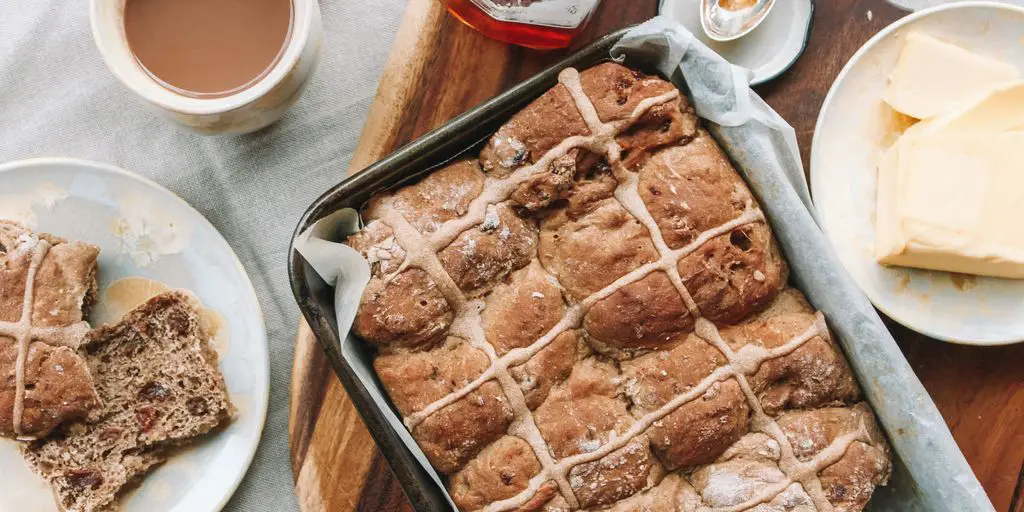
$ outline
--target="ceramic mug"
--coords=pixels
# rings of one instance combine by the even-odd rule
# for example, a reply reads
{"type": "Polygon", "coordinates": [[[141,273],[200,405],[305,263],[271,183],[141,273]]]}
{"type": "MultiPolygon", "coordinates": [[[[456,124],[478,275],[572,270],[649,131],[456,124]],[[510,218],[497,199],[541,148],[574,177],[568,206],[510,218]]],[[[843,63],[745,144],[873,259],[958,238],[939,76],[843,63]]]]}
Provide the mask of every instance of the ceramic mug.
{"type": "Polygon", "coordinates": [[[181,95],[161,85],[142,68],[128,46],[124,25],[125,0],[91,0],[90,14],[93,37],[105,62],[114,75],[127,87],[163,115],[202,134],[247,133],[260,129],[278,120],[298,98],[313,72],[321,44],[321,16],[317,0],[293,0],[293,18],[290,36],[281,56],[269,72],[250,87],[228,96],[213,98],[198,98],[181,95]]]}

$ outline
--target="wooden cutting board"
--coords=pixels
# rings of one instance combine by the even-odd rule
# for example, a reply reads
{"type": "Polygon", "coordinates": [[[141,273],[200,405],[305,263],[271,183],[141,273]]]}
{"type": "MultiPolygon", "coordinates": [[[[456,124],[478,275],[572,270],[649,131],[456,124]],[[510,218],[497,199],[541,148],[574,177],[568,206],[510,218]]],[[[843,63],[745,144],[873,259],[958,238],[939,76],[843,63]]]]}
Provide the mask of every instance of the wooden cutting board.
{"type": "MultiPolygon", "coordinates": [[[[448,16],[438,0],[410,0],[349,171],[356,172],[405,143],[504,90],[560,59],[566,52],[537,52],[488,40],[448,16]]],[[[951,345],[926,338],[888,322],[908,358],[939,407],[963,451],[999,511],[1024,512],[1024,500],[1020,500],[1024,463],[1024,344],[998,348],[977,348],[951,345]]],[[[366,512],[412,510],[305,323],[301,322],[297,338],[291,390],[290,435],[292,463],[300,505],[304,512],[366,512]]],[[[757,91],[796,128],[806,168],[815,121],[827,90],[845,62],[870,36],[904,14],[881,0],[830,0],[817,2],[812,36],[805,55],[787,74],[757,91]]],[[[616,29],[645,20],[656,14],[658,0],[605,0],[579,44],[616,29]]]]}

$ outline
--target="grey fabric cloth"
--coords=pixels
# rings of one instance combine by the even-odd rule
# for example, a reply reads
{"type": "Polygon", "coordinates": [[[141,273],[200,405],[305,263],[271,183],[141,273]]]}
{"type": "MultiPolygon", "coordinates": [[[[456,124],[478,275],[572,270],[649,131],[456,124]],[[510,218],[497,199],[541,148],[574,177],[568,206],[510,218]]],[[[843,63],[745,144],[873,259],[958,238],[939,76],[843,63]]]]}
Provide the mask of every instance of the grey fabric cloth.
{"type": "Polygon", "coordinates": [[[319,66],[306,93],[280,122],[256,134],[238,137],[205,138],[158,118],[109,73],[92,41],[87,0],[0,0],[0,162],[47,156],[75,157],[113,164],[154,179],[191,203],[219,229],[240,257],[256,289],[265,315],[270,344],[271,378],[270,407],[262,442],[248,475],[226,510],[239,511],[297,511],[289,454],[287,433],[289,381],[298,313],[286,276],[287,250],[293,228],[304,209],[327,188],[344,178],[405,5],[404,0],[379,0],[371,2],[321,0],[325,36],[319,66]]]}

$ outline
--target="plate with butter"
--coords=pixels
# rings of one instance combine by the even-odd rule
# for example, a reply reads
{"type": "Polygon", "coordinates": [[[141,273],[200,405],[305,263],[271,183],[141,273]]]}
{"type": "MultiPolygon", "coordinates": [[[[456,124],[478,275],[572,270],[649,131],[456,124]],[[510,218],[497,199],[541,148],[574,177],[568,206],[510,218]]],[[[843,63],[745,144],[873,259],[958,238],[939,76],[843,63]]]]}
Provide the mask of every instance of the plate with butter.
{"type": "Polygon", "coordinates": [[[811,153],[811,185],[813,199],[822,227],[848,270],[879,310],[912,330],[949,342],[984,345],[1008,344],[1024,340],[1024,178],[1024,36],[1024,7],[988,2],[967,2],[944,5],[912,14],[881,31],[851,58],[832,86],[819,115],[811,153]]]}

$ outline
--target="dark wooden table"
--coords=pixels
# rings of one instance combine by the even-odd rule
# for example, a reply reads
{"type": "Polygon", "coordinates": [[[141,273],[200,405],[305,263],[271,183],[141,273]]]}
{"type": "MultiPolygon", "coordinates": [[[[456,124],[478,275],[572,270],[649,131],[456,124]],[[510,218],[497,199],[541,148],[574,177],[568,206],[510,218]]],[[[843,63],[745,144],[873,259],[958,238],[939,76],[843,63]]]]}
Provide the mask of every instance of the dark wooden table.
{"type": "MultiPolygon", "coordinates": [[[[560,59],[566,52],[537,52],[488,40],[450,18],[436,0],[410,0],[350,170],[357,171],[401,145],[504,90],[560,59]]],[[[934,341],[891,322],[887,323],[941,411],[968,461],[999,511],[1024,512],[1021,494],[1024,483],[1024,345],[989,348],[960,346],[934,341]]],[[[300,504],[305,512],[384,511],[412,510],[306,325],[299,328],[292,381],[290,428],[292,462],[300,504]]],[[[788,73],[757,91],[796,129],[806,169],[817,113],[833,80],[854,51],[881,28],[906,14],[881,0],[828,0],[817,2],[811,38],[806,53],[788,73]]],[[[578,44],[582,44],[608,32],[655,16],[657,0],[606,0],[578,44]]]]}

